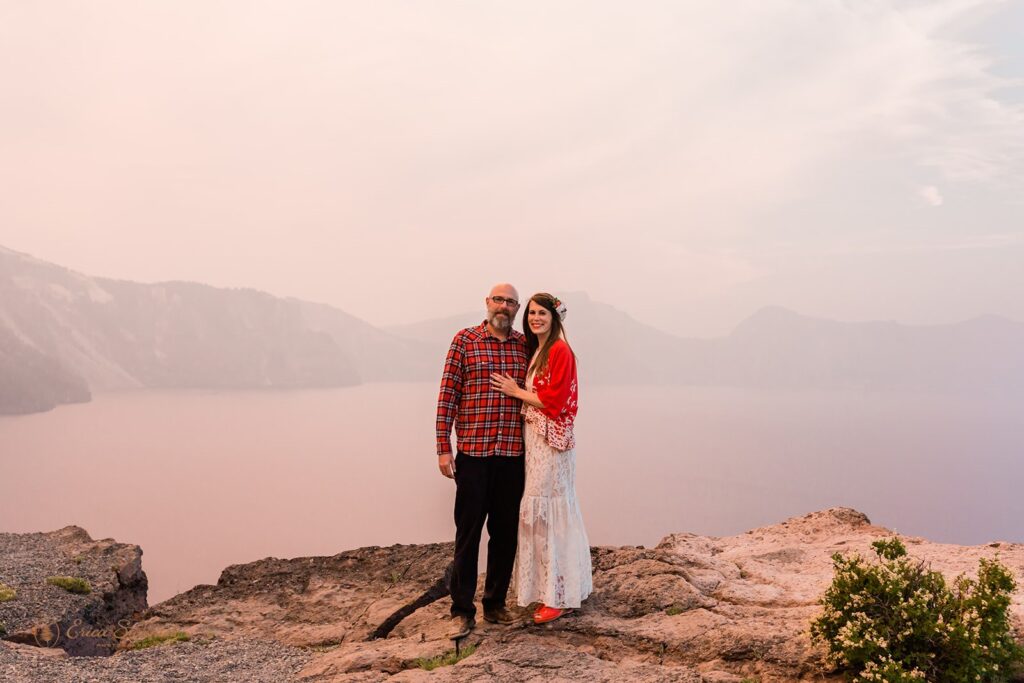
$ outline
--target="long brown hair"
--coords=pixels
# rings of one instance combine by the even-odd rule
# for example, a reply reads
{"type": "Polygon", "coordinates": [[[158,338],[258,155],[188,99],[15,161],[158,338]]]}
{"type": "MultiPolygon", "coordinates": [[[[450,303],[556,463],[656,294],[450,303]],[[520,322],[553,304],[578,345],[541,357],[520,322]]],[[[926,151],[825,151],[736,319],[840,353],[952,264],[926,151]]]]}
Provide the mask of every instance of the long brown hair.
{"type": "Polygon", "coordinates": [[[556,297],[546,292],[542,292],[532,295],[523,312],[523,327],[526,340],[527,356],[531,359],[539,346],[539,339],[529,326],[529,302],[534,302],[547,310],[551,315],[551,327],[550,332],[544,345],[540,350],[535,361],[531,364],[527,374],[535,369],[538,376],[546,369],[550,350],[556,340],[560,338],[567,342],[564,326],[556,309],[556,297]]]}

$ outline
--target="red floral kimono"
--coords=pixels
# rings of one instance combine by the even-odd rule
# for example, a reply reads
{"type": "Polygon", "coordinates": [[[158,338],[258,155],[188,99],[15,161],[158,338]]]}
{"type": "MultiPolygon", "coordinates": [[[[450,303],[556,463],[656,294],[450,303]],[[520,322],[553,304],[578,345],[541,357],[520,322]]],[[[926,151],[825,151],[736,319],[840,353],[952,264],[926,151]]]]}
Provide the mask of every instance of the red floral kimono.
{"type": "Polygon", "coordinates": [[[522,412],[527,422],[544,435],[547,442],[552,448],[563,452],[575,448],[573,425],[578,409],[578,382],[575,359],[569,346],[563,339],[557,339],[549,350],[547,366],[542,374],[534,375],[532,383],[533,390],[545,407],[539,409],[524,402],[522,412]]]}

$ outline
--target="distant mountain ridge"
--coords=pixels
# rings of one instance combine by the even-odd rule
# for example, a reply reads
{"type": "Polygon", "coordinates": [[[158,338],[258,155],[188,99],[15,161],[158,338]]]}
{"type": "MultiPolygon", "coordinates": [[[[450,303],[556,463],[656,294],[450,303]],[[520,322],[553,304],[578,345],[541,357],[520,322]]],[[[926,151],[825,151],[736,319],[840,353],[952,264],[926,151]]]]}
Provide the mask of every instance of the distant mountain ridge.
{"type": "MultiPolygon", "coordinates": [[[[62,404],[90,400],[91,392],[128,388],[213,388],[226,389],[334,387],[381,381],[436,381],[451,339],[459,329],[483,322],[481,311],[380,329],[329,305],[277,297],[252,289],[226,289],[188,282],[140,283],[87,276],[0,246],[0,414],[32,413],[62,404]]],[[[911,326],[892,322],[839,322],[802,315],[781,307],[765,307],[740,323],[728,336],[715,339],[689,339],[673,336],[579,292],[565,292],[568,337],[579,357],[582,384],[691,385],[799,389],[901,390],[1003,394],[1024,394],[1024,324],[990,314],[952,325],[911,326]]]]}
{"type": "MultiPolygon", "coordinates": [[[[943,325],[907,325],[889,321],[841,322],[806,316],[778,306],[764,307],[740,323],[728,336],[714,339],[691,339],[676,337],[638,321],[611,306],[591,300],[584,292],[560,294],[569,309],[566,325],[570,342],[579,356],[581,381],[602,384],[704,385],[788,389],[836,389],[962,392],[990,394],[1024,393],[1024,323],[993,315],[980,316],[960,323],[943,325]]],[[[482,321],[483,314],[467,314],[385,329],[397,335],[445,349],[456,329],[482,321]]],[[[521,312],[515,328],[521,329],[521,312]]]]}
{"type": "MultiPolygon", "coordinates": [[[[709,341],[680,338],[640,322],[612,306],[593,300],[585,292],[559,292],[568,309],[566,320],[567,337],[578,357],[582,381],[610,384],[676,384],[682,375],[683,368],[689,366],[688,358],[697,359],[709,345],[709,341]]],[[[485,316],[481,300],[481,311],[407,325],[383,328],[393,334],[434,346],[444,353],[455,333],[463,327],[482,324],[485,316]]],[[[522,331],[522,314],[525,309],[525,302],[514,324],[515,329],[522,331]]]]}
{"type": "Polygon", "coordinates": [[[0,413],[23,413],[49,409],[58,404],[89,400],[91,391],[144,387],[245,389],[348,386],[367,381],[426,379],[428,353],[422,345],[395,337],[337,309],[294,299],[282,299],[251,289],[221,289],[190,282],[141,283],[90,277],[0,246],[0,413]]]}
{"type": "Polygon", "coordinates": [[[721,344],[716,353],[717,378],[728,384],[776,387],[828,387],[862,389],[1024,394],[1024,324],[1003,317],[988,315],[949,325],[907,325],[889,321],[849,323],[807,317],[779,307],[764,308],[740,324],[721,344]]]}

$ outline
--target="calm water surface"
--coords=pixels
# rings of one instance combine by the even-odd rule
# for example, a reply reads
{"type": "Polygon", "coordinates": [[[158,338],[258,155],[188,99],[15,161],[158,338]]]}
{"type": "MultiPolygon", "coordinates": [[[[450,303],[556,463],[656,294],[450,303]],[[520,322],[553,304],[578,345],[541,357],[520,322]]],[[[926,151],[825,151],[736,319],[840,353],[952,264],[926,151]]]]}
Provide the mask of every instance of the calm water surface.
{"type": "MultiPolygon", "coordinates": [[[[282,392],[133,392],[97,395],[90,404],[63,407],[45,414],[0,418],[0,531],[43,531],[77,523],[95,538],[110,537],[142,546],[152,605],[198,583],[214,583],[224,566],[272,556],[328,555],[359,546],[451,540],[454,484],[437,473],[433,431],[436,384],[373,384],[347,389],[282,392]]],[[[727,535],[831,506],[851,506],[864,512],[877,524],[940,541],[975,544],[995,540],[1024,541],[1024,497],[1018,493],[1024,469],[1024,404],[934,396],[849,393],[790,393],[700,388],[586,387],[578,424],[578,492],[592,544],[653,544],[670,532],[727,535]]]]}

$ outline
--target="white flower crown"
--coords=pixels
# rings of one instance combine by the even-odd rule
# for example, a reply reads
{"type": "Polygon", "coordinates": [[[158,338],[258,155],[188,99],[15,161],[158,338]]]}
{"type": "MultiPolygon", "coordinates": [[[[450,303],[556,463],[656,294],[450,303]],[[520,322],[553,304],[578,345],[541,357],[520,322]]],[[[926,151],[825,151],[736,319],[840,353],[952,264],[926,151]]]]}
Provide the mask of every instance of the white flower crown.
{"type": "Polygon", "coordinates": [[[559,317],[560,321],[564,321],[566,317],[567,313],[567,309],[565,305],[561,300],[556,297],[552,297],[552,303],[559,317]]]}

